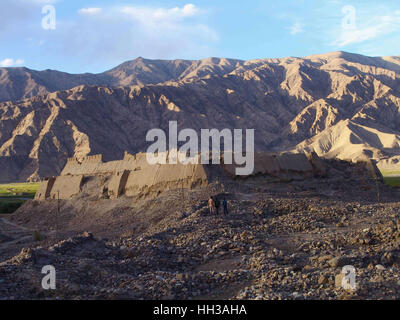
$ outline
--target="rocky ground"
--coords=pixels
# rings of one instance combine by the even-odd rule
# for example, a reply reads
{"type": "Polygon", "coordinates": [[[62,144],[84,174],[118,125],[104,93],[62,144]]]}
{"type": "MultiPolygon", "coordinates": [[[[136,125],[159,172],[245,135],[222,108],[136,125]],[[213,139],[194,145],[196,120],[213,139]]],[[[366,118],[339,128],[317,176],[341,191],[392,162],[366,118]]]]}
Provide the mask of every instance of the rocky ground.
{"type": "Polygon", "coordinates": [[[400,299],[400,198],[397,190],[380,185],[378,202],[375,186],[363,187],[356,183],[338,186],[334,181],[316,181],[265,186],[248,182],[226,192],[229,202],[230,215],[210,215],[206,206],[206,196],[194,193],[183,198],[178,192],[147,202],[148,219],[156,217],[154,208],[163,211],[166,216],[141,229],[132,225],[132,234],[110,236],[106,239],[104,234],[87,232],[76,234],[59,233],[64,240],[54,240],[54,233],[43,234],[46,239],[31,244],[21,243],[13,248],[21,252],[13,257],[4,256],[0,265],[0,299],[232,299],[400,299]],[[356,270],[356,291],[347,291],[334,284],[344,265],[353,265],[356,270]],[[42,266],[51,264],[57,270],[57,289],[46,291],[41,288],[42,266]],[[186,210],[177,210],[178,206],[186,210]]]}

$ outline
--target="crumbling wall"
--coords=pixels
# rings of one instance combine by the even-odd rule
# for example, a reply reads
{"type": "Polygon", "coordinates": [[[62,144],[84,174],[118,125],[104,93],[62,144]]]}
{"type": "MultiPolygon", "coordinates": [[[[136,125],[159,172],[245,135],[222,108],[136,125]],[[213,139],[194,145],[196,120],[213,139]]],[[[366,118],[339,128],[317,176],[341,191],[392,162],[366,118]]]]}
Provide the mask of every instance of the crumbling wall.
{"type": "Polygon", "coordinates": [[[80,163],[77,159],[71,158],[67,160],[67,163],[60,175],[62,176],[69,175],[86,175],[109,174],[115,174],[119,172],[123,172],[125,170],[134,170],[138,167],[142,161],[142,157],[137,157],[130,155],[126,153],[123,160],[119,160],[106,162],[102,162],[102,155],[97,155],[85,157],[80,163]]]}
{"type": "MultiPolygon", "coordinates": [[[[258,153],[254,153],[254,170],[252,175],[267,175],[281,179],[302,179],[314,176],[314,169],[310,161],[305,154],[277,154],[260,152],[258,153]]],[[[229,175],[236,176],[236,171],[237,165],[233,164],[229,165],[223,164],[224,169],[229,175]]]]}
{"type": "Polygon", "coordinates": [[[323,160],[314,152],[310,152],[312,153],[307,153],[306,155],[311,164],[313,168],[314,173],[316,176],[320,176],[323,177],[327,175],[327,167],[323,160]]]}
{"type": "MultiPolygon", "coordinates": [[[[69,159],[60,177],[44,181],[36,195],[36,199],[57,198],[59,191],[61,199],[68,199],[80,193],[84,175],[88,177],[100,177],[104,178],[97,188],[102,196],[115,199],[123,195],[129,196],[142,195],[153,195],[168,190],[185,188],[190,189],[205,186],[210,183],[226,179],[231,179],[236,176],[236,165],[221,164],[221,166],[215,165],[192,164],[184,165],[180,163],[174,164],[153,165],[149,164],[144,153],[133,155],[125,153],[123,160],[113,161],[103,163],[101,155],[86,157],[81,163],[75,159],[69,159]]],[[[352,164],[341,161],[322,159],[315,153],[307,154],[276,154],[259,152],[254,154],[254,170],[251,176],[266,175],[283,180],[300,180],[320,176],[333,176],[341,179],[354,177],[356,179],[377,179],[382,178],[374,162],[368,160],[358,164],[352,164]]]]}
{"type": "Polygon", "coordinates": [[[60,176],[56,178],[53,186],[50,192],[50,198],[55,199],[59,198],[62,199],[69,199],[76,195],[80,193],[83,180],[84,176],[80,175],[73,176],[69,175],[67,176],[60,176]]]}
{"type": "Polygon", "coordinates": [[[202,165],[196,164],[190,164],[186,165],[180,164],[166,164],[162,165],[158,164],[157,165],[149,166],[130,172],[125,188],[127,196],[132,196],[138,194],[145,194],[156,193],[168,190],[183,188],[192,188],[207,185],[208,179],[206,171],[202,165]]]}
{"type": "Polygon", "coordinates": [[[94,156],[89,156],[84,158],[81,163],[80,166],[80,171],[73,174],[80,175],[84,174],[89,175],[93,175],[97,174],[102,164],[102,155],[92,155],[94,156]]]}
{"type": "Polygon", "coordinates": [[[80,162],[72,158],[68,160],[66,165],[60,176],[56,179],[50,195],[46,197],[57,198],[59,190],[61,199],[67,199],[72,197],[80,192],[83,181],[83,176],[105,176],[109,177],[108,181],[106,185],[99,186],[99,190],[105,190],[108,197],[114,199],[119,197],[124,194],[131,196],[141,193],[156,193],[177,188],[192,188],[206,185],[208,182],[206,171],[202,165],[194,164],[185,165],[181,164],[150,165],[147,160],[146,154],[140,153],[136,155],[132,155],[125,153],[123,160],[113,161],[103,163],[101,156],[93,156],[87,157],[80,162]]]}
{"type": "Polygon", "coordinates": [[[60,174],[61,175],[70,175],[79,174],[81,168],[80,164],[76,158],[69,158],[68,157],[67,162],[64,168],[60,174]]]}
{"type": "Polygon", "coordinates": [[[123,172],[119,172],[111,176],[111,177],[108,184],[108,195],[110,199],[115,199],[119,197],[123,194],[125,193],[125,189],[129,174],[129,170],[124,170],[123,172]]]}
{"type": "Polygon", "coordinates": [[[284,153],[286,154],[282,154],[277,157],[281,170],[285,171],[302,172],[312,172],[313,170],[309,160],[307,158],[305,154],[296,154],[284,153]]]}
{"type": "Polygon", "coordinates": [[[75,158],[71,158],[67,159],[67,161],[66,165],[62,171],[60,175],[62,176],[71,175],[80,175],[84,174],[89,175],[96,174],[98,171],[102,163],[102,155],[96,155],[92,156],[88,156],[83,159],[81,163],[75,158]]]}
{"type": "Polygon", "coordinates": [[[254,173],[252,173],[256,175],[259,174],[268,174],[272,176],[278,177],[281,169],[276,155],[272,155],[263,153],[256,153],[255,156],[255,162],[254,173]]]}
{"type": "Polygon", "coordinates": [[[42,181],[35,195],[35,200],[44,200],[49,198],[50,196],[51,191],[53,187],[54,183],[56,179],[55,177],[51,177],[47,179],[42,181]]]}
{"type": "Polygon", "coordinates": [[[366,169],[368,170],[369,174],[374,180],[383,181],[384,181],[383,177],[377,165],[377,163],[376,161],[372,159],[368,159],[366,162],[366,169]]]}
{"type": "Polygon", "coordinates": [[[383,181],[383,177],[378,168],[375,161],[371,159],[367,159],[359,161],[355,164],[356,168],[356,173],[360,178],[367,179],[375,180],[379,181],[383,181]]]}

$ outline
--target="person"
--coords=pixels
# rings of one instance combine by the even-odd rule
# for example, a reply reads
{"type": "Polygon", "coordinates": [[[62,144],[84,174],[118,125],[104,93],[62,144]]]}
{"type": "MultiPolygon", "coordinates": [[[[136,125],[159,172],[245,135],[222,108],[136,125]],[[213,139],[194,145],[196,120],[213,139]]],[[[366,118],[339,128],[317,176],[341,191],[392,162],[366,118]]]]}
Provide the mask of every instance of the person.
{"type": "Polygon", "coordinates": [[[223,211],[225,215],[226,215],[230,214],[228,212],[228,207],[226,199],[224,198],[222,203],[223,207],[223,211]]]}
{"type": "Polygon", "coordinates": [[[210,214],[213,214],[215,210],[213,209],[215,208],[214,205],[214,201],[211,196],[208,201],[209,208],[210,212],[210,214]]]}
{"type": "Polygon", "coordinates": [[[216,197],[214,202],[215,204],[216,214],[219,214],[220,200],[219,201],[218,197],[216,197]]]}

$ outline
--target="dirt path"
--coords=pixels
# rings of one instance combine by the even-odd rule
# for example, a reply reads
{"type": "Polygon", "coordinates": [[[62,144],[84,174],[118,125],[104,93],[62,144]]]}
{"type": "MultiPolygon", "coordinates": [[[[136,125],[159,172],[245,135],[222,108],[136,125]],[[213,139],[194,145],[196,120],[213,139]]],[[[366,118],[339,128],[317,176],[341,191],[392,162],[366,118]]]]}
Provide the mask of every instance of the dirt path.
{"type": "Polygon", "coordinates": [[[7,217],[2,217],[0,220],[0,262],[14,255],[20,251],[23,247],[28,245],[32,243],[32,231],[24,227],[18,225],[8,220],[7,217]]]}
{"type": "MultiPolygon", "coordinates": [[[[0,222],[4,225],[12,226],[10,230],[15,230],[24,231],[28,231],[28,229],[22,226],[20,226],[12,222],[5,218],[0,218],[0,222]]],[[[0,226],[1,228],[1,223],[0,226]]]]}

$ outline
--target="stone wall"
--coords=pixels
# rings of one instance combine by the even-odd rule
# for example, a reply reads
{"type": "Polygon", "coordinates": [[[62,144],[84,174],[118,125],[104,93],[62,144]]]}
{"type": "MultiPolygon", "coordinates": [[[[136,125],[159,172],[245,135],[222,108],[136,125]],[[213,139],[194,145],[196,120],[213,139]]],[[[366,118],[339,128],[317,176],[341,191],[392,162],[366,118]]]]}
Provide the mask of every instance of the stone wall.
{"type": "Polygon", "coordinates": [[[88,175],[109,174],[113,174],[127,170],[134,170],[139,167],[145,157],[141,156],[137,157],[126,154],[123,160],[119,160],[106,162],[102,162],[102,156],[100,155],[91,156],[84,158],[81,163],[77,159],[73,158],[68,159],[66,165],[62,171],[60,175],[62,176],[71,175],[88,175]]]}
{"type": "MultiPolygon", "coordinates": [[[[133,156],[126,152],[123,160],[112,161],[104,163],[101,156],[92,156],[84,158],[81,162],[73,158],[68,159],[67,163],[60,176],[54,179],[54,185],[50,185],[44,180],[39,190],[48,190],[38,192],[37,196],[39,200],[51,198],[56,199],[60,191],[60,199],[68,199],[80,193],[84,176],[105,176],[107,181],[105,185],[99,186],[99,195],[103,196],[103,190],[107,190],[107,196],[111,199],[115,199],[123,195],[131,196],[139,194],[156,194],[163,191],[179,188],[193,188],[208,185],[208,179],[205,167],[199,164],[192,164],[184,165],[180,164],[150,165],[146,158],[146,154],[140,153],[133,156]]],[[[168,156],[168,152],[164,155],[168,156]]]]}
{"type": "Polygon", "coordinates": [[[56,179],[55,177],[51,177],[47,179],[42,181],[35,195],[35,200],[44,200],[50,197],[51,190],[52,190],[54,183],[56,179]]]}
{"type": "MultiPolygon", "coordinates": [[[[260,152],[254,154],[254,170],[252,175],[267,175],[278,178],[287,180],[296,179],[302,179],[312,177],[315,175],[314,169],[312,164],[305,154],[277,154],[260,152]]],[[[237,166],[234,164],[228,165],[224,164],[223,166],[226,172],[231,176],[236,176],[236,171],[237,166]]]]}
{"type": "Polygon", "coordinates": [[[363,160],[357,163],[362,168],[361,170],[363,176],[367,179],[379,180],[383,181],[383,177],[381,173],[376,164],[376,160],[367,159],[369,160],[363,160]]]}
{"type": "Polygon", "coordinates": [[[125,195],[132,196],[140,193],[143,194],[156,194],[163,191],[184,188],[190,189],[207,185],[208,183],[208,178],[206,170],[204,166],[199,164],[190,164],[186,165],[178,164],[167,164],[163,165],[157,165],[146,167],[130,172],[126,185],[125,195]]]}
{"type": "Polygon", "coordinates": [[[84,175],[77,175],[75,176],[69,175],[67,176],[60,176],[56,178],[49,194],[49,198],[54,199],[60,198],[61,199],[69,199],[76,195],[80,193],[83,181],[84,175]]]}
{"type": "Polygon", "coordinates": [[[314,152],[310,152],[312,153],[307,153],[306,155],[310,163],[313,168],[314,174],[321,177],[326,176],[328,169],[327,171],[327,167],[323,160],[314,152]]]}
{"type": "Polygon", "coordinates": [[[108,184],[108,195],[110,199],[115,199],[126,193],[125,192],[126,186],[130,171],[126,170],[122,171],[124,172],[119,172],[111,176],[110,180],[108,184]]]}
{"type": "MultiPolygon", "coordinates": [[[[44,180],[35,197],[39,200],[50,198],[56,199],[60,191],[60,199],[68,199],[80,193],[85,177],[102,177],[99,181],[103,181],[97,188],[99,196],[115,199],[123,195],[129,196],[144,195],[155,195],[166,190],[181,189],[191,189],[204,186],[216,180],[236,178],[236,165],[212,165],[192,164],[184,165],[180,163],[176,164],[150,165],[146,158],[146,154],[140,153],[136,155],[125,154],[123,160],[103,162],[101,155],[87,157],[80,162],[75,159],[68,159],[66,166],[59,177],[44,180]]],[[[349,177],[363,177],[363,179],[381,179],[380,173],[373,161],[366,161],[355,164],[348,163],[344,161],[328,160],[319,158],[315,153],[307,154],[290,154],[254,153],[255,166],[252,176],[267,176],[287,181],[305,179],[324,176],[344,177],[344,173],[349,177]]],[[[168,156],[168,152],[164,155],[168,156]]]]}

